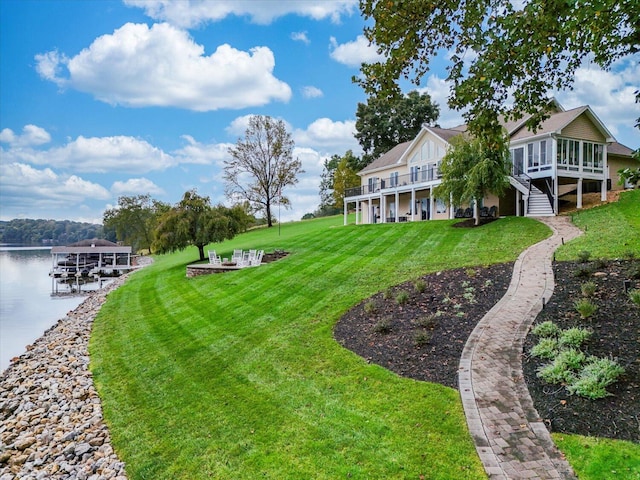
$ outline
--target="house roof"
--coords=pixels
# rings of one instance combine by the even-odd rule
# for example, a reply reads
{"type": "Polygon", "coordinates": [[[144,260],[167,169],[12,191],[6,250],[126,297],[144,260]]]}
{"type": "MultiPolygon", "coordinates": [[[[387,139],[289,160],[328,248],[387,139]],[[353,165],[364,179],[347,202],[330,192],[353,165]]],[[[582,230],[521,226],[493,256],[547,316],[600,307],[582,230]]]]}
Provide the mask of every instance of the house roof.
{"type": "Polygon", "coordinates": [[[607,146],[607,153],[610,154],[620,156],[632,157],[634,151],[630,148],[624,145],[617,142],[613,142],[607,146]]]}
{"type": "Polygon", "coordinates": [[[458,130],[456,126],[456,128],[448,129],[436,127],[426,127],[431,131],[442,139],[447,142],[452,138],[462,133],[467,130],[458,130]]]}
{"type": "Polygon", "coordinates": [[[410,140],[397,145],[386,153],[379,157],[359,172],[359,174],[365,174],[386,167],[393,165],[398,163],[402,156],[412,143],[410,140]]]}

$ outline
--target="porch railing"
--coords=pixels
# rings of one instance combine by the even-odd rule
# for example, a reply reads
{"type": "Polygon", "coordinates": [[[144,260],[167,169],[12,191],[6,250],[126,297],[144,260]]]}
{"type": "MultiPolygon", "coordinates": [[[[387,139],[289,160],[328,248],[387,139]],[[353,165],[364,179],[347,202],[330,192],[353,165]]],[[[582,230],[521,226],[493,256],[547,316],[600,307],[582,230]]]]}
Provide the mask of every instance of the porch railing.
{"type": "Polygon", "coordinates": [[[368,184],[357,187],[346,189],[344,193],[345,198],[353,197],[373,193],[377,193],[382,190],[424,183],[441,179],[438,167],[431,167],[425,169],[416,171],[411,173],[399,176],[390,176],[368,184]]]}

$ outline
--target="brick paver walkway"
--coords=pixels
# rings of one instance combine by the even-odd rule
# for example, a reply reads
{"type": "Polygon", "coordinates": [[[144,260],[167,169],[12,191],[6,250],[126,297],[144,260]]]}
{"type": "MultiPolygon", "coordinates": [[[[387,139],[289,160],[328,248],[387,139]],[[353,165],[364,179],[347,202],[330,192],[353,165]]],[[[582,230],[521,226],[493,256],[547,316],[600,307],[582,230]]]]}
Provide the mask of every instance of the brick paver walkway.
{"type": "Polygon", "coordinates": [[[521,356],[523,341],[535,317],[552,294],[554,286],[552,266],[553,253],[560,244],[577,236],[582,232],[570,223],[569,217],[548,217],[539,219],[554,231],[551,237],[530,247],[516,261],[510,286],[506,294],[480,321],[468,339],[461,357],[459,373],[459,388],[469,428],[486,471],[491,479],[576,479],[575,474],[555,446],[548,431],[535,409],[523,378],[521,356]]]}

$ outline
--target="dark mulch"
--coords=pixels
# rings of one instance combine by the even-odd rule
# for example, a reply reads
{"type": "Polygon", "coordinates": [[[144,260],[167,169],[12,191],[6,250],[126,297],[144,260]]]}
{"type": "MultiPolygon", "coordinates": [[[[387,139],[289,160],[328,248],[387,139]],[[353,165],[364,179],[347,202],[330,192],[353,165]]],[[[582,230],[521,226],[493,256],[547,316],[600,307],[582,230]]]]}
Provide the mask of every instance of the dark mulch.
{"type": "Polygon", "coordinates": [[[488,268],[463,268],[441,272],[421,277],[426,286],[423,293],[417,292],[413,282],[405,283],[375,295],[355,307],[344,315],[335,327],[334,336],[341,344],[373,363],[381,365],[401,375],[419,380],[430,381],[457,388],[457,373],[461,354],[467,338],[477,323],[484,315],[506,292],[512,273],[513,263],[495,265],[488,268]],[[408,292],[407,302],[401,305],[396,300],[400,292],[408,292]],[[383,326],[383,322],[388,322],[388,332],[383,326]]]}
{"type": "MultiPolygon", "coordinates": [[[[403,376],[437,383],[456,388],[459,359],[466,340],[478,321],[505,293],[511,278],[512,264],[499,264],[487,268],[457,269],[421,277],[428,286],[423,294],[416,292],[413,282],[399,285],[384,293],[378,293],[347,312],[335,327],[334,336],[340,343],[369,361],[385,367],[403,376]],[[396,300],[401,290],[408,293],[407,302],[400,306],[396,300]]],[[[640,262],[616,261],[603,266],[591,261],[590,268],[597,266],[600,273],[586,279],[575,276],[576,263],[560,263],[555,266],[556,284],[554,295],[535,323],[550,319],[563,328],[584,325],[593,329],[594,334],[587,350],[589,354],[615,357],[627,371],[621,381],[608,389],[613,395],[604,399],[592,401],[569,395],[563,387],[545,385],[535,374],[541,363],[526,354],[533,344],[530,335],[526,340],[523,367],[527,383],[536,408],[552,431],[640,441],[640,308],[633,306],[623,291],[623,282],[632,268],[640,269],[640,262]],[[594,299],[599,308],[592,321],[581,322],[572,304],[580,297],[580,284],[592,279],[598,286],[594,299]]],[[[633,287],[640,288],[640,280],[634,279],[633,287]]]]}
{"type": "MultiPolygon", "coordinates": [[[[621,439],[640,442],[640,308],[634,305],[624,292],[624,281],[640,271],[640,262],[614,261],[603,263],[597,261],[584,264],[576,262],[561,262],[554,266],[556,281],[553,297],[538,317],[536,323],[551,320],[561,328],[581,327],[593,330],[593,335],[583,350],[589,355],[601,357],[612,357],[627,370],[619,382],[607,388],[612,395],[603,399],[591,400],[569,394],[564,386],[547,385],[536,376],[537,370],[546,362],[527,354],[538,339],[531,332],[525,342],[523,362],[523,370],[528,387],[538,413],[552,431],[621,439]],[[591,300],[599,308],[589,320],[581,319],[573,304],[582,297],[580,286],[588,281],[594,282],[598,288],[591,300]],[[587,277],[577,276],[585,269],[595,272],[587,277]]],[[[631,279],[632,288],[640,288],[640,279],[631,279]]]]}

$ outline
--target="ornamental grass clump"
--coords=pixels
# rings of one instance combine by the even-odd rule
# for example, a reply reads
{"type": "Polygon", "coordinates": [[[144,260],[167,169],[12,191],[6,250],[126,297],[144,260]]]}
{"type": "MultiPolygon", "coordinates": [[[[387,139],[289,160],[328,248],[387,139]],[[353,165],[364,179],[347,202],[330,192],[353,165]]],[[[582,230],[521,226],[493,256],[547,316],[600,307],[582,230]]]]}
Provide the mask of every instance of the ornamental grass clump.
{"type": "Polygon", "coordinates": [[[405,291],[400,291],[396,296],[395,300],[398,305],[402,305],[406,304],[409,299],[409,293],[405,291]]]}
{"type": "Polygon", "coordinates": [[[417,293],[423,293],[425,292],[427,288],[427,284],[424,280],[420,279],[419,279],[414,282],[414,288],[417,293]]]}
{"type": "Polygon", "coordinates": [[[551,321],[546,321],[542,323],[535,326],[532,331],[533,334],[539,337],[556,337],[560,332],[560,328],[556,324],[551,321]]]}
{"type": "Polygon", "coordinates": [[[640,307],[640,289],[629,290],[629,297],[632,302],[637,306],[640,307]]]}
{"type": "Polygon", "coordinates": [[[414,341],[417,346],[422,346],[429,343],[431,339],[431,333],[427,331],[423,330],[422,330],[418,332],[417,332],[414,337],[414,341]]]}
{"type": "Polygon", "coordinates": [[[591,357],[584,367],[577,378],[567,387],[570,394],[574,394],[591,399],[596,399],[603,398],[611,394],[607,392],[606,387],[616,382],[620,376],[624,374],[625,370],[614,359],[591,357]]]}
{"type": "Polygon", "coordinates": [[[589,251],[583,250],[585,251],[579,251],[577,255],[579,260],[581,263],[585,263],[588,262],[591,256],[591,254],[589,251]]]}
{"type": "Polygon", "coordinates": [[[389,317],[384,317],[377,321],[373,328],[375,333],[385,334],[389,333],[391,330],[391,318],[389,317]]]}
{"type": "Polygon", "coordinates": [[[581,285],[581,292],[583,297],[592,297],[595,293],[596,289],[596,285],[593,281],[589,281],[584,283],[581,285]]]}
{"type": "Polygon", "coordinates": [[[573,327],[562,331],[559,337],[559,344],[561,348],[567,347],[568,348],[578,348],[582,346],[591,336],[592,332],[586,329],[577,327],[573,327]]]}
{"type": "Polygon", "coordinates": [[[374,314],[377,310],[377,306],[375,302],[373,301],[369,301],[364,305],[364,309],[365,313],[370,314],[374,314]]]}
{"type": "Polygon", "coordinates": [[[429,329],[434,329],[437,325],[437,318],[440,316],[436,313],[426,315],[422,316],[415,320],[415,322],[418,326],[429,329]]]}
{"type": "Polygon", "coordinates": [[[575,310],[580,314],[581,318],[586,319],[592,316],[597,310],[597,306],[588,299],[580,299],[574,303],[575,310]]]}

